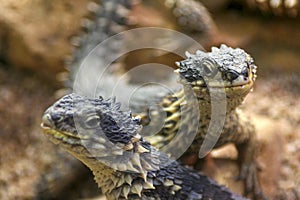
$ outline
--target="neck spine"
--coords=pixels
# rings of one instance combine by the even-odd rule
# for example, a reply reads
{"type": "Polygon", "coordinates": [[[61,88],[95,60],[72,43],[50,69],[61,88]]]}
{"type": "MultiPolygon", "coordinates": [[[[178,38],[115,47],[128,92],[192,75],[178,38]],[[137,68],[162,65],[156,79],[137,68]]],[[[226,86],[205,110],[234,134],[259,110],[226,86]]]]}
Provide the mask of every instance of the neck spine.
{"type": "Polygon", "coordinates": [[[154,148],[150,146],[150,144],[144,141],[138,133],[132,138],[131,142],[125,145],[119,152],[114,152],[119,156],[126,156],[125,162],[119,161],[112,161],[106,164],[102,161],[96,158],[92,159],[84,160],[84,162],[92,171],[95,177],[96,182],[108,199],[128,198],[128,196],[133,195],[140,197],[142,196],[142,191],[155,189],[153,183],[153,179],[148,177],[147,175],[149,171],[155,171],[159,170],[158,162],[159,164],[159,156],[158,151],[154,148]],[[123,151],[123,155],[121,155],[121,151],[123,151]]]}

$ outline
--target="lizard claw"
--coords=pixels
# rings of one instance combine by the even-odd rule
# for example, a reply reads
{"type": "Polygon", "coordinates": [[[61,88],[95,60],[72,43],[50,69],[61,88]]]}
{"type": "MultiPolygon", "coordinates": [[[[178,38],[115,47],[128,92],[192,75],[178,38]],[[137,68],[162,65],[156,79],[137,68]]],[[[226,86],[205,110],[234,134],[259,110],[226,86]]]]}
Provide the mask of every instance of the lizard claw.
{"type": "Polygon", "coordinates": [[[258,173],[257,175],[258,167],[255,161],[250,163],[244,163],[241,165],[240,172],[238,179],[244,181],[245,187],[245,194],[246,196],[251,195],[253,196],[253,200],[268,200],[268,199],[263,192],[261,188],[261,186],[258,179],[258,173]]]}

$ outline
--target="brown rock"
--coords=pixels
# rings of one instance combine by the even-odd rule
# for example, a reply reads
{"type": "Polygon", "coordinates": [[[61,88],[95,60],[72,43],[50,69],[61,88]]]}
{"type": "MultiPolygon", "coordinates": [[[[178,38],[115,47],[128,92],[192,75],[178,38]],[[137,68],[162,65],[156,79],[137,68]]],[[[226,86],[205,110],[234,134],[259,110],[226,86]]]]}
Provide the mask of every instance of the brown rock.
{"type": "Polygon", "coordinates": [[[69,42],[70,38],[80,30],[80,25],[82,17],[88,13],[86,6],[88,0],[77,1],[65,0],[64,1],[58,0],[47,1],[45,0],[24,0],[20,1],[14,0],[0,0],[0,57],[7,62],[20,68],[32,69],[38,72],[46,74],[50,77],[56,73],[63,70],[64,62],[64,56],[71,52],[71,46],[69,42]]]}

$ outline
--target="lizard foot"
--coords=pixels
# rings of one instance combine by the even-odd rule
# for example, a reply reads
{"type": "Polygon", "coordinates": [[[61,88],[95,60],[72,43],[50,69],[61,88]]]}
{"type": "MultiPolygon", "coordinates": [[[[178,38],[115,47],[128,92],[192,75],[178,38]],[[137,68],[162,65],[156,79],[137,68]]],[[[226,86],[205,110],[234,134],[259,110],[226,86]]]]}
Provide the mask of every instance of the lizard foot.
{"type": "Polygon", "coordinates": [[[263,192],[260,184],[258,178],[258,167],[256,162],[252,162],[250,163],[244,163],[241,165],[240,172],[238,179],[244,181],[245,187],[245,194],[246,196],[251,195],[253,198],[253,200],[268,200],[268,199],[263,192]]]}

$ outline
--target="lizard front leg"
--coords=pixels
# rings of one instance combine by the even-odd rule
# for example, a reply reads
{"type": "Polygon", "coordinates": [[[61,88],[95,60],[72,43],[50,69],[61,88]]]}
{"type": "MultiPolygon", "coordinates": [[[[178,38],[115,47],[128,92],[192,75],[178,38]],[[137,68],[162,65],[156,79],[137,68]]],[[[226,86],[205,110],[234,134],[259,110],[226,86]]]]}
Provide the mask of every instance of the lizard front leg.
{"type": "Polygon", "coordinates": [[[264,194],[261,187],[258,176],[258,165],[256,160],[257,152],[257,146],[258,142],[257,139],[254,125],[250,122],[246,115],[237,109],[236,111],[227,117],[224,129],[224,133],[227,137],[228,141],[234,143],[238,151],[238,159],[240,167],[239,179],[244,181],[245,189],[245,195],[252,195],[254,199],[261,199],[265,200],[267,199],[264,194]]]}

